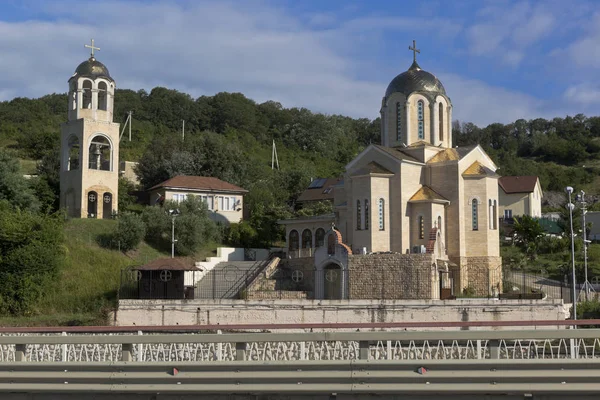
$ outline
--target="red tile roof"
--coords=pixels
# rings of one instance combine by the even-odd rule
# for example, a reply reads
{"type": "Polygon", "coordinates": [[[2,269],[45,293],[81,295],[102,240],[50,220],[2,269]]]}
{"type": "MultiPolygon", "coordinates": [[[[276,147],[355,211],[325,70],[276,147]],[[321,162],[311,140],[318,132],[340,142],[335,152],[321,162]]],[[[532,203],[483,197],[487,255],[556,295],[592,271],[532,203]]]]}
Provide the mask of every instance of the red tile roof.
{"type": "Polygon", "coordinates": [[[156,185],[149,189],[150,190],[161,188],[175,188],[193,190],[206,190],[220,192],[219,191],[244,193],[248,191],[237,186],[213,177],[193,176],[189,176],[179,175],[156,185]]]}
{"type": "Polygon", "coordinates": [[[508,194],[515,193],[530,193],[534,191],[538,178],[537,176],[506,176],[499,178],[498,182],[500,187],[508,194]]]}

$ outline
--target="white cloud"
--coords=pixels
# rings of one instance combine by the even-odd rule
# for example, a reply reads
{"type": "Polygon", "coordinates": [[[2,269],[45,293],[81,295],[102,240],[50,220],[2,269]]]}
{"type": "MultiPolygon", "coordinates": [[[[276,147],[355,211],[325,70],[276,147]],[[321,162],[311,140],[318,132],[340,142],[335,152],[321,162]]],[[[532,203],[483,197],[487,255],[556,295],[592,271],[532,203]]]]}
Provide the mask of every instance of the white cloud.
{"type": "Polygon", "coordinates": [[[564,94],[565,99],[570,102],[574,102],[586,106],[591,106],[600,104],[600,86],[596,83],[587,82],[589,83],[584,83],[570,86],[567,88],[564,94]]]}

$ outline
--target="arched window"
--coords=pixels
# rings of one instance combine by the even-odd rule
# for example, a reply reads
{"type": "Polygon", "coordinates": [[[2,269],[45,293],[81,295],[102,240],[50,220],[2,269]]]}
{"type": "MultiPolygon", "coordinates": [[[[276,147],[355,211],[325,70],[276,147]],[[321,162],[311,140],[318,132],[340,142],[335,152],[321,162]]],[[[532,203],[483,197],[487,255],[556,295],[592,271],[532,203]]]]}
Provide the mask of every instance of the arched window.
{"type": "Polygon", "coordinates": [[[364,229],[367,230],[369,229],[369,201],[370,200],[366,199],[364,201],[364,229]]]}
{"type": "Polygon", "coordinates": [[[106,111],[108,102],[107,99],[108,99],[107,84],[104,82],[100,82],[98,85],[98,109],[106,111]]]}
{"type": "Polygon", "coordinates": [[[316,248],[317,247],[321,247],[324,245],[325,231],[323,228],[318,228],[315,233],[316,248]]]}
{"type": "Polygon", "coordinates": [[[329,255],[333,255],[335,254],[336,236],[335,231],[328,236],[328,238],[327,251],[329,255]]]}
{"type": "Polygon", "coordinates": [[[70,96],[71,108],[72,110],[76,110],[77,108],[77,92],[76,83],[72,83],[70,89],[70,96]]]}
{"type": "Polygon", "coordinates": [[[477,199],[473,199],[472,202],[472,229],[474,230],[478,230],[478,203],[477,199]]]}
{"type": "Polygon", "coordinates": [[[112,217],[112,213],[113,209],[112,206],[112,202],[113,198],[111,193],[109,192],[105,192],[103,196],[103,219],[111,219],[112,217]]]}
{"type": "Polygon", "coordinates": [[[385,202],[383,198],[378,199],[378,206],[379,226],[379,230],[381,231],[385,230],[385,209],[384,211],[385,202]]]}
{"type": "Polygon", "coordinates": [[[444,119],[443,115],[444,111],[444,107],[443,103],[440,102],[439,105],[439,140],[442,141],[444,140],[444,119]]]}
{"type": "Polygon", "coordinates": [[[402,141],[402,107],[400,102],[398,102],[397,105],[396,109],[397,129],[397,141],[400,142],[402,141]]]}
{"type": "Polygon", "coordinates": [[[111,160],[112,156],[112,150],[111,145],[108,139],[104,136],[98,135],[93,138],[90,144],[89,149],[89,153],[88,168],[91,169],[110,171],[112,170],[111,160]]]}
{"type": "Polygon", "coordinates": [[[82,107],[84,109],[90,109],[92,106],[92,82],[88,80],[86,80],[83,84],[82,90],[83,88],[82,107]]]}
{"type": "Polygon", "coordinates": [[[362,224],[361,202],[360,200],[359,200],[357,200],[356,205],[356,230],[361,230],[362,224]]]}
{"type": "Polygon", "coordinates": [[[298,231],[294,230],[291,230],[289,234],[289,243],[288,245],[289,251],[295,251],[299,249],[299,236],[298,231]]]}
{"type": "Polygon", "coordinates": [[[79,169],[80,165],[80,148],[79,139],[75,136],[70,136],[68,140],[68,151],[67,170],[75,170],[79,169]]]}
{"type": "Polygon", "coordinates": [[[305,229],[302,233],[302,248],[312,248],[312,233],[310,229],[305,229]]]}
{"type": "Polygon", "coordinates": [[[420,239],[424,239],[424,218],[423,216],[419,216],[418,219],[419,238],[420,239]]]}
{"type": "Polygon", "coordinates": [[[442,217],[440,216],[438,216],[437,224],[437,228],[440,233],[442,232],[442,217]]]}
{"type": "Polygon", "coordinates": [[[88,203],[87,201],[88,207],[87,205],[88,218],[97,218],[98,198],[98,194],[94,191],[90,191],[88,194],[88,203]]]}
{"type": "Polygon", "coordinates": [[[420,99],[417,104],[418,122],[418,138],[422,140],[425,137],[424,132],[424,102],[420,99]]]}

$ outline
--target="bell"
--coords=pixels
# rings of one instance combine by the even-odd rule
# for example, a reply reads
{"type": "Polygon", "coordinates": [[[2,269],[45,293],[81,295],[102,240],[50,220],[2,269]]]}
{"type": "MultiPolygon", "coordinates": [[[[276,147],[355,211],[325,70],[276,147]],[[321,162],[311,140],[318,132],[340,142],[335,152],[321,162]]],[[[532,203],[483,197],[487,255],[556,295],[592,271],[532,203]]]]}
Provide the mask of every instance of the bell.
{"type": "Polygon", "coordinates": [[[101,154],[101,146],[97,144],[96,143],[94,153],[92,153],[96,156],[100,156],[101,154]]]}

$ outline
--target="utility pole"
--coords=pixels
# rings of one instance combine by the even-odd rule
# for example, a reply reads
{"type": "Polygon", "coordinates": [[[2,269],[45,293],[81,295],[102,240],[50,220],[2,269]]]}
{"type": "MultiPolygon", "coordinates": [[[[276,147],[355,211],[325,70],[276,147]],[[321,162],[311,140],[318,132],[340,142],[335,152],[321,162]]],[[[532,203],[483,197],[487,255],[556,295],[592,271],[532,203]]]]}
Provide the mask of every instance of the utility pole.
{"type": "Polygon", "coordinates": [[[272,171],[275,167],[276,164],[277,168],[278,169],[279,169],[279,165],[277,153],[276,146],[274,139],[273,138],[272,151],[272,171]]]}
{"type": "MultiPolygon", "coordinates": [[[[571,238],[572,276],[572,290],[573,312],[572,319],[577,321],[577,305],[576,282],[575,255],[574,250],[574,242],[573,219],[573,215],[574,205],[571,200],[571,196],[573,192],[573,188],[569,186],[565,189],[568,195],[568,202],[567,207],[569,211],[570,228],[571,238]]],[[[576,326],[573,327],[576,328],[576,326]]]]}
{"type": "Polygon", "coordinates": [[[128,115],[129,127],[129,142],[131,142],[132,138],[132,132],[131,134],[132,124],[132,117],[133,111],[129,111],[128,115]]]}
{"type": "Polygon", "coordinates": [[[590,242],[587,238],[586,220],[587,208],[587,204],[585,200],[585,193],[582,189],[579,194],[577,199],[581,202],[582,216],[583,242],[584,260],[584,274],[585,280],[582,289],[584,291],[585,301],[589,301],[589,295],[590,291],[595,291],[591,285],[588,280],[587,249],[588,245],[590,242]]]}
{"type": "Polygon", "coordinates": [[[128,111],[128,116],[126,120],[122,130],[120,134],[119,140],[121,140],[123,135],[125,131],[125,129],[128,125],[129,123],[129,141],[131,142],[132,135],[131,128],[132,119],[133,111],[128,111]]]}

